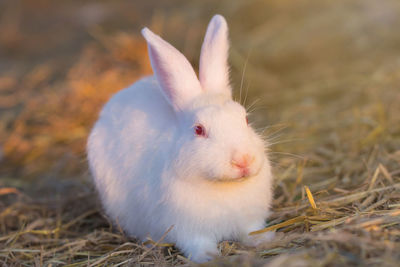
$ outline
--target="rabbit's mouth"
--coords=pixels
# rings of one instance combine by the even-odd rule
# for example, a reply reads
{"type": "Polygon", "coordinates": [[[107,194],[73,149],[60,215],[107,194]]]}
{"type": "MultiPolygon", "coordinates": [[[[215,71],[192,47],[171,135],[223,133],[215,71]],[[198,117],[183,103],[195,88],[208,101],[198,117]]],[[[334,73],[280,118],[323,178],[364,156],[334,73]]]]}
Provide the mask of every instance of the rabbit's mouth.
{"type": "Polygon", "coordinates": [[[222,172],[213,172],[213,171],[206,173],[204,173],[202,177],[207,179],[207,180],[219,182],[241,182],[247,180],[249,180],[259,175],[262,169],[263,165],[258,162],[254,162],[251,166],[239,166],[232,164],[222,172]]]}
{"type": "Polygon", "coordinates": [[[256,176],[257,176],[258,172],[257,174],[248,175],[244,176],[225,176],[219,177],[215,179],[216,182],[225,183],[230,183],[228,182],[235,183],[239,183],[250,179],[256,176]]]}
{"type": "Polygon", "coordinates": [[[224,176],[213,180],[214,182],[221,183],[240,183],[248,180],[255,176],[254,174],[253,176],[239,177],[240,178],[224,176]]]}

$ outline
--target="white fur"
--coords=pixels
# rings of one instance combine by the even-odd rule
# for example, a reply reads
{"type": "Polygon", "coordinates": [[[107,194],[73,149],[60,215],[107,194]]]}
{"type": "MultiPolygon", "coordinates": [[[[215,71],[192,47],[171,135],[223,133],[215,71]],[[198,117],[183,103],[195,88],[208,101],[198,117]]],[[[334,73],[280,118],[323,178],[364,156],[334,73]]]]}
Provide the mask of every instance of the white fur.
{"type": "MultiPolygon", "coordinates": [[[[221,91],[221,88],[225,89],[229,87],[229,78],[228,55],[229,50],[228,31],[226,20],[220,15],[215,15],[209,23],[202,47],[199,68],[199,80],[204,89],[215,91],[221,91]]],[[[224,90],[223,92],[231,95],[231,90],[224,90]]]]}
{"type": "Polygon", "coordinates": [[[142,31],[142,33],[148,44],[148,49],[152,67],[159,84],[162,88],[165,95],[174,108],[178,111],[183,109],[185,104],[201,92],[201,86],[192,67],[184,55],[179,52],[175,48],[158,36],[145,27],[142,31]]]}
{"type": "MultiPolygon", "coordinates": [[[[89,137],[87,148],[90,168],[107,214],[114,220],[130,235],[144,240],[149,236],[155,240],[159,239],[169,227],[173,225],[163,242],[172,242],[194,261],[203,262],[218,254],[217,245],[220,240],[240,240],[248,244],[256,244],[258,240],[253,240],[247,233],[263,228],[268,214],[272,195],[271,188],[272,175],[269,162],[265,154],[263,141],[246,123],[244,108],[231,99],[229,83],[216,82],[220,86],[212,88],[201,86],[192,68],[182,54],[147,29],[142,31],[148,43],[150,56],[155,76],[144,78],[113,96],[103,109],[89,137]],[[245,154],[252,155],[253,160],[247,177],[242,178],[240,171],[231,164],[232,160],[245,154]],[[206,129],[207,137],[196,136],[193,127],[200,122],[206,129]]],[[[223,56],[217,60],[226,60],[227,50],[226,22],[218,15],[211,20],[207,34],[214,32],[210,39],[206,36],[202,51],[202,70],[208,85],[218,80],[213,72],[206,71],[207,63],[213,64],[210,55],[219,54],[223,56]],[[224,38],[211,38],[214,36],[224,36],[224,38]],[[218,22],[220,27],[214,26],[218,22]]],[[[222,77],[228,77],[226,63],[220,62],[214,64],[215,70],[223,73],[222,77]]]]}

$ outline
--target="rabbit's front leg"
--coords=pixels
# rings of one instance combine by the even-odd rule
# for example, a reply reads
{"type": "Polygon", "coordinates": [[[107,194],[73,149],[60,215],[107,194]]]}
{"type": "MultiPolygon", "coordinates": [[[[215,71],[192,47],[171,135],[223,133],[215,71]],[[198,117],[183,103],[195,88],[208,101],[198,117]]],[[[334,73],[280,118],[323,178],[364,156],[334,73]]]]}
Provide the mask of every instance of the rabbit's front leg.
{"type": "Polygon", "coordinates": [[[209,261],[220,254],[217,246],[217,242],[212,238],[205,236],[196,236],[189,239],[186,236],[184,242],[177,242],[177,247],[181,249],[188,258],[193,261],[198,263],[205,262],[209,261]]]}

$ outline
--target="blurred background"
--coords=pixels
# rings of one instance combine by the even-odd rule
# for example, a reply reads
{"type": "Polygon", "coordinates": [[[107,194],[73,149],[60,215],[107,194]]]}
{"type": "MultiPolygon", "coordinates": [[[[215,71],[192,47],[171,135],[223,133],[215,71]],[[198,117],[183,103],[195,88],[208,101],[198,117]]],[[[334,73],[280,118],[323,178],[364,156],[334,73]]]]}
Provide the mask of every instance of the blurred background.
{"type": "MultiPolygon", "coordinates": [[[[185,54],[197,71],[200,48],[207,24],[214,14],[219,13],[225,16],[230,27],[231,48],[230,52],[231,76],[236,98],[247,96],[245,105],[254,110],[251,120],[258,128],[268,127],[263,133],[271,139],[272,156],[278,177],[293,164],[308,160],[308,179],[339,175],[343,179],[347,179],[364,164],[358,159],[368,154],[377,145],[399,163],[400,87],[400,2],[367,0],[341,1],[300,0],[204,1],[99,1],[1,0],[0,5],[0,142],[1,149],[0,186],[12,186],[36,192],[48,189],[54,192],[89,183],[85,153],[86,137],[98,115],[99,110],[112,94],[129,85],[142,76],[152,73],[144,40],[140,34],[140,28],[147,26],[167,40],[185,54]],[[334,160],[327,161],[333,154],[334,160]]],[[[290,177],[296,170],[284,174],[290,177]]]]}
{"type": "MultiPolygon", "coordinates": [[[[215,13],[223,14],[229,23],[231,44],[230,57],[232,83],[235,97],[253,111],[250,120],[271,143],[270,156],[274,164],[276,196],[273,209],[293,205],[292,200],[306,201],[302,184],[308,184],[317,197],[349,192],[358,187],[366,191],[379,183],[381,187],[400,176],[400,0],[345,0],[341,1],[313,0],[181,1],[124,1],[120,0],[102,1],[0,0],[0,190],[1,201],[0,228],[3,233],[21,229],[30,221],[46,219],[40,226],[57,225],[58,220],[67,221],[96,206],[87,166],[85,151],[86,138],[102,106],[112,94],[131,84],[141,77],[152,73],[144,40],[140,34],[140,28],[147,26],[184,53],[197,70],[201,44],[208,22],[215,13]],[[375,177],[371,185],[366,185],[378,167],[388,180],[375,177]],[[82,201],[71,202],[88,192],[88,207],[82,207],[82,201]],[[30,198],[27,205],[19,203],[27,199],[14,197],[15,193],[30,198]],[[31,204],[42,199],[40,212],[31,204]],[[57,206],[50,200],[55,198],[64,203],[57,206]]],[[[99,225],[106,227],[105,219],[98,215],[85,230],[88,234],[99,225]]],[[[378,204],[372,207],[397,207],[400,196],[392,195],[391,206],[377,197],[378,204]]],[[[357,213],[359,208],[374,202],[369,198],[358,206],[348,201],[347,211],[357,213]]],[[[75,235],[66,232],[66,238],[80,235],[83,229],[80,224],[75,235]]]]}

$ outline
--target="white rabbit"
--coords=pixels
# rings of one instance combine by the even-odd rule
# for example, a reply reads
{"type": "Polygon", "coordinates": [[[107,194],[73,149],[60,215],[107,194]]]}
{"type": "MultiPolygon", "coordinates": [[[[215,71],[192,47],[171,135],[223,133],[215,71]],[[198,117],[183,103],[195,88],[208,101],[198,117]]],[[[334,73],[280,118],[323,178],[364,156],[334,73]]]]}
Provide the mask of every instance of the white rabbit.
{"type": "Polygon", "coordinates": [[[224,240],[237,240],[253,245],[258,242],[247,233],[263,228],[268,215],[272,194],[271,186],[272,178],[270,164],[264,151],[264,142],[247,123],[245,109],[238,103],[232,100],[228,64],[228,31],[225,19],[220,15],[215,15],[209,24],[201,51],[199,80],[187,59],[172,46],[146,28],[141,31],[147,43],[154,76],[144,78],[113,96],[103,109],[90,135],[87,146],[90,169],[107,214],[131,236],[145,240],[148,236],[157,241],[172,226],[162,242],[172,242],[193,261],[202,262],[209,260],[219,252],[217,246],[218,242],[224,240]]]}

